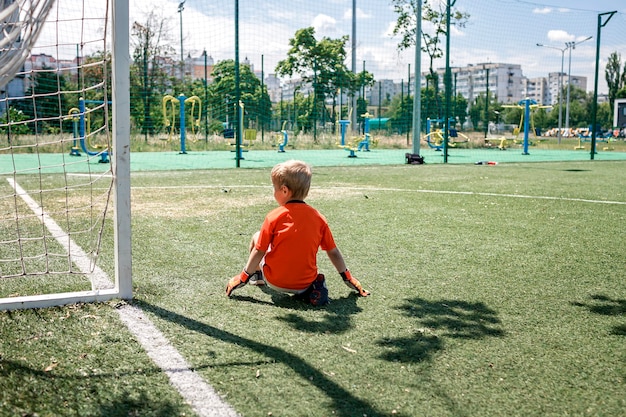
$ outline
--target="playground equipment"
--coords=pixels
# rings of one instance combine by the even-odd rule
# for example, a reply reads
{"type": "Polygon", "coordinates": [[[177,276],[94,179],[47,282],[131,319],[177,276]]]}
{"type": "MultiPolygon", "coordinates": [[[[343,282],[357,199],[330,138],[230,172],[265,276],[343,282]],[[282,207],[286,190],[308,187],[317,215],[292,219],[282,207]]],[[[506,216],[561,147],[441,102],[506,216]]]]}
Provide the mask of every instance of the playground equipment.
{"type": "MultiPolygon", "coordinates": [[[[539,105],[535,100],[528,98],[520,100],[517,105],[505,105],[502,107],[515,108],[519,108],[523,110],[520,117],[520,122],[518,128],[514,129],[515,139],[516,141],[523,127],[524,136],[523,139],[523,155],[528,155],[529,139],[529,133],[531,128],[534,135],[537,137],[537,131],[534,126],[533,113],[537,108],[551,108],[552,106],[539,105]]],[[[506,139],[500,142],[502,147],[506,144],[506,139]]]]}
{"type": "Polygon", "coordinates": [[[69,110],[68,115],[72,120],[73,130],[73,144],[70,151],[70,156],[81,156],[80,150],[78,146],[79,130],[80,110],[77,108],[73,108],[69,110]]]}
{"type": "MultiPolygon", "coordinates": [[[[244,147],[250,147],[257,138],[257,130],[249,128],[244,130],[243,128],[242,142],[238,148],[240,153],[236,157],[236,159],[242,160],[244,159],[242,153],[249,151],[244,147]],[[247,144],[244,142],[243,141],[247,141],[247,144]]],[[[239,101],[239,106],[241,107],[240,116],[240,126],[244,127],[244,111],[245,105],[243,101],[239,101]]],[[[231,143],[231,146],[237,146],[237,143],[231,143]]],[[[237,141],[237,138],[235,134],[232,135],[237,141]]],[[[237,147],[236,149],[231,152],[237,152],[237,147]]]]}
{"type": "Polygon", "coordinates": [[[287,146],[288,142],[288,133],[286,129],[286,127],[287,121],[284,121],[282,125],[281,131],[277,133],[277,139],[276,141],[279,148],[278,151],[280,153],[284,153],[285,151],[285,147],[287,146]]]}
{"type": "Polygon", "coordinates": [[[199,97],[195,96],[187,97],[181,94],[176,98],[170,95],[164,96],[162,102],[163,117],[164,117],[166,127],[169,131],[167,140],[171,141],[174,128],[173,128],[175,121],[175,105],[179,104],[179,120],[180,142],[180,154],[186,154],[186,122],[185,118],[186,114],[186,105],[191,104],[190,111],[191,125],[192,133],[195,137],[200,126],[201,113],[201,101],[199,97]],[[197,117],[194,118],[196,106],[197,104],[197,117]],[[171,110],[168,118],[168,105],[171,110]]]}
{"type": "Polygon", "coordinates": [[[97,149],[102,146],[91,143],[93,136],[90,131],[89,122],[89,113],[87,112],[86,103],[104,104],[104,101],[92,100],[86,100],[81,97],[79,100],[79,108],[71,108],[68,113],[68,117],[72,119],[73,127],[73,145],[70,151],[70,155],[75,156],[81,156],[77,143],[79,144],[83,152],[90,156],[99,156],[100,158],[99,163],[109,163],[109,151],[108,149],[97,151],[89,150],[87,145],[92,148],[97,149]],[[86,143],[86,138],[88,138],[86,143]]]}
{"type": "MultiPolygon", "coordinates": [[[[601,128],[596,128],[596,142],[606,142],[607,146],[603,147],[603,150],[606,151],[614,150],[610,143],[615,140],[614,137],[616,137],[614,130],[609,130],[602,134],[601,128]]],[[[579,139],[578,144],[574,149],[577,150],[584,150],[585,146],[581,144],[588,141],[591,142],[592,136],[592,127],[591,125],[585,130],[580,130],[578,134],[579,139]]],[[[619,134],[619,131],[616,132],[619,134]]]]}
{"type": "Polygon", "coordinates": [[[338,146],[349,152],[348,158],[353,158],[357,157],[356,152],[364,150],[364,151],[369,152],[370,151],[369,146],[371,141],[370,134],[370,123],[371,115],[367,112],[361,116],[364,121],[364,136],[354,137],[350,143],[346,144],[345,138],[347,131],[347,127],[351,122],[348,120],[339,120],[338,122],[341,127],[341,141],[338,146]]]}
{"type": "MultiPolygon", "coordinates": [[[[444,119],[427,119],[426,124],[426,133],[425,138],[429,147],[438,151],[442,151],[443,149],[444,136],[440,126],[444,123],[444,119]]],[[[448,123],[449,131],[448,146],[453,147],[460,143],[464,143],[469,142],[469,138],[452,127],[457,121],[453,118],[449,118],[448,123]],[[464,140],[458,140],[459,136],[464,140]]]]}
{"type": "Polygon", "coordinates": [[[492,141],[499,141],[497,148],[501,150],[506,150],[507,144],[508,139],[504,136],[498,136],[498,128],[494,122],[490,121],[488,125],[488,133],[485,139],[485,147],[492,147],[492,141]]]}

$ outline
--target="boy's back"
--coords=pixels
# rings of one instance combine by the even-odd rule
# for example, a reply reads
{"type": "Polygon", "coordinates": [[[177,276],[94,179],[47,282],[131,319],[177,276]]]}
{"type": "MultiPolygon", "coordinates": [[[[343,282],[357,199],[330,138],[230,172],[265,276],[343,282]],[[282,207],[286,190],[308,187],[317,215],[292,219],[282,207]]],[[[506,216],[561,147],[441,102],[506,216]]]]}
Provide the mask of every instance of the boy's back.
{"type": "Polygon", "coordinates": [[[301,201],[292,201],[271,211],[266,217],[261,229],[256,249],[266,251],[264,271],[268,280],[278,287],[301,290],[308,287],[318,274],[316,258],[319,249],[327,251],[336,247],[333,237],[326,220],[316,209],[301,201]]]}

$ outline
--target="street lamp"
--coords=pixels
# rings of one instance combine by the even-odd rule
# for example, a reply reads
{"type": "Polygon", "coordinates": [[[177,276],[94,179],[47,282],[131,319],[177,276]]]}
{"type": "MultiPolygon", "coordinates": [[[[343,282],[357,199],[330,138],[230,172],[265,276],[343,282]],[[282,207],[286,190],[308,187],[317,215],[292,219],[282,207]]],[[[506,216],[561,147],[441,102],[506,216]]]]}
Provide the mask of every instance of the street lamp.
{"type": "Polygon", "coordinates": [[[566,99],[566,107],[565,128],[569,133],[569,112],[570,96],[571,74],[571,53],[572,49],[575,49],[575,46],[588,40],[592,39],[592,36],[589,36],[583,40],[571,42],[566,42],[566,48],[569,49],[568,77],[566,99]]]}
{"type": "Polygon", "coordinates": [[[179,3],[178,8],[178,12],[180,16],[180,39],[181,61],[181,82],[184,81],[184,64],[183,43],[183,29],[182,12],[184,9],[184,4],[186,0],[184,0],[179,3]]]}
{"type": "Polygon", "coordinates": [[[205,124],[205,142],[209,143],[208,142],[208,113],[207,109],[208,105],[208,96],[207,63],[207,52],[205,48],[203,52],[204,62],[204,96],[205,104],[203,109],[203,113],[205,124]]]}
{"type": "Polygon", "coordinates": [[[297,136],[298,128],[297,124],[298,124],[297,102],[296,100],[298,91],[301,87],[301,85],[298,85],[294,87],[293,99],[294,113],[294,119],[293,124],[294,136],[297,136]]]}
{"type": "Polygon", "coordinates": [[[564,54],[568,47],[562,48],[555,47],[538,43],[537,42],[536,46],[543,47],[553,49],[560,51],[562,56],[561,63],[561,71],[559,74],[558,99],[559,107],[558,130],[558,143],[561,144],[562,132],[562,102],[561,95],[563,80],[562,81],[563,74],[564,68],[563,70],[564,64],[564,54]]]}

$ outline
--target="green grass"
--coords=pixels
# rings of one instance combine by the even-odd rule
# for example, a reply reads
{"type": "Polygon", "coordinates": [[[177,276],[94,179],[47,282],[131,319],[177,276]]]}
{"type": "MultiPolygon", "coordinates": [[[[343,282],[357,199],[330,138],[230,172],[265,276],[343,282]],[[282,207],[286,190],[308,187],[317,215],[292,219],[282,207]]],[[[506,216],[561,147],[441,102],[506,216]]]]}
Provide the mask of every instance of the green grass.
{"type": "MultiPolygon", "coordinates": [[[[132,177],[134,303],[144,309],[191,365],[243,416],[618,416],[626,410],[626,259],[624,255],[626,215],[626,162],[502,164],[494,167],[458,165],[316,168],[308,202],[324,213],[353,274],[373,293],[365,300],[350,293],[323,254],[319,255],[321,271],[326,274],[332,303],[324,308],[307,307],[286,296],[251,287],[241,288],[231,300],[224,296],[225,281],[244,266],[250,235],[258,229],[266,212],[274,207],[268,169],[256,169],[134,173],[132,177]],[[623,204],[603,204],[597,201],[617,201],[623,204]]],[[[162,416],[194,414],[118,320],[113,303],[0,314],[0,415],[162,416]]],[[[103,268],[111,272],[111,244],[102,247],[103,268]]]]}

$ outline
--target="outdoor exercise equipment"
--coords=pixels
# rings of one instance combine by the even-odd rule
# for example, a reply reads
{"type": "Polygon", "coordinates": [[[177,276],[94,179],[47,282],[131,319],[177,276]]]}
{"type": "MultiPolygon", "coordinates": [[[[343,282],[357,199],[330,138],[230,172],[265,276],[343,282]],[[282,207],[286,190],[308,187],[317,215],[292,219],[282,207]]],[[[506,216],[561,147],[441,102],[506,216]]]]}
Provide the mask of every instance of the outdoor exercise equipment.
{"type": "Polygon", "coordinates": [[[165,127],[168,128],[168,141],[171,141],[174,129],[175,119],[176,116],[175,107],[177,103],[179,106],[179,121],[180,143],[180,154],[186,154],[186,105],[190,105],[191,130],[194,138],[200,126],[201,113],[201,101],[199,97],[195,96],[187,97],[181,94],[177,98],[170,95],[164,96],[162,100],[162,109],[165,122],[165,127]],[[170,110],[168,116],[168,106],[170,110]],[[195,111],[197,105],[197,112],[195,111]]]}
{"type": "MultiPolygon", "coordinates": [[[[257,130],[249,128],[247,129],[243,129],[242,142],[238,148],[240,153],[236,157],[236,159],[242,160],[244,159],[242,153],[249,151],[244,147],[250,147],[257,138],[257,130]],[[243,142],[247,140],[247,143],[243,142]]],[[[244,127],[244,113],[245,105],[243,101],[239,101],[239,106],[241,107],[240,116],[240,126],[244,127]]],[[[231,143],[231,146],[234,146],[236,149],[230,152],[237,152],[237,147],[237,143],[231,143]]],[[[233,136],[236,140],[236,136],[233,131],[233,136]]]]}
{"type": "MultiPolygon", "coordinates": [[[[426,135],[424,136],[429,147],[438,151],[443,151],[443,146],[444,136],[440,126],[444,123],[444,119],[427,119],[426,124],[426,135]]],[[[457,121],[453,118],[449,118],[448,122],[449,130],[448,146],[453,147],[460,143],[464,143],[469,142],[469,138],[452,127],[457,121]],[[464,140],[459,140],[460,136],[464,140]]]]}
{"type": "Polygon", "coordinates": [[[279,147],[278,152],[280,153],[284,153],[285,151],[285,147],[287,146],[288,142],[288,133],[286,129],[286,127],[287,121],[284,121],[280,132],[277,132],[277,146],[279,147]]]}
{"type": "MultiPolygon", "coordinates": [[[[596,142],[606,142],[607,146],[603,147],[603,150],[606,151],[614,150],[610,143],[615,140],[614,137],[616,137],[613,130],[609,130],[606,132],[604,134],[598,126],[596,129],[596,142]]],[[[592,127],[591,125],[585,130],[580,130],[578,134],[579,139],[578,144],[574,149],[577,150],[583,150],[586,148],[581,144],[588,141],[591,142],[592,134],[592,127]]]]}
{"type": "Polygon", "coordinates": [[[518,108],[523,110],[521,114],[519,126],[514,131],[516,140],[523,127],[524,136],[523,139],[523,155],[528,155],[529,139],[529,133],[532,127],[533,134],[537,137],[537,132],[534,126],[533,111],[539,108],[551,108],[552,106],[539,105],[535,100],[528,98],[520,100],[517,105],[503,105],[503,107],[512,108],[518,108]]]}
{"type": "Polygon", "coordinates": [[[347,131],[347,127],[351,124],[350,120],[345,120],[343,119],[338,121],[338,122],[340,126],[340,132],[341,136],[340,147],[344,147],[345,145],[345,139],[347,131]]]}
{"type": "Polygon", "coordinates": [[[339,120],[338,122],[341,128],[341,142],[338,146],[349,152],[348,158],[353,158],[357,157],[356,152],[363,151],[370,152],[369,146],[371,141],[370,132],[370,126],[369,122],[371,118],[370,114],[367,112],[361,116],[364,121],[364,136],[354,137],[350,143],[346,144],[345,138],[347,131],[347,127],[350,123],[350,120],[339,120]]]}
{"type": "Polygon", "coordinates": [[[73,108],[69,110],[68,115],[72,120],[73,130],[73,144],[70,151],[70,156],[81,156],[80,150],[78,146],[79,134],[79,130],[80,110],[77,108],[73,108]]]}
{"type": "Polygon", "coordinates": [[[82,98],[79,98],[79,107],[70,109],[67,116],[72,119],[73,127],[73,145],[70,152],[70,155],[75,156],[81,156],[77,143],[79,144],[83,152],[90,156],[99,156],[100,158],[99,163],[109,163],[109,150],[90,150],[89,147],[97,149],[101,145],[95,145],[91,143],[92,136],[89,129],[89,113],[87,112],[86,103],[104,104],[104,101],[92,100],[86,100],[82,98]],[[86,138],[88,138],[86,143],[86,138]]]}

